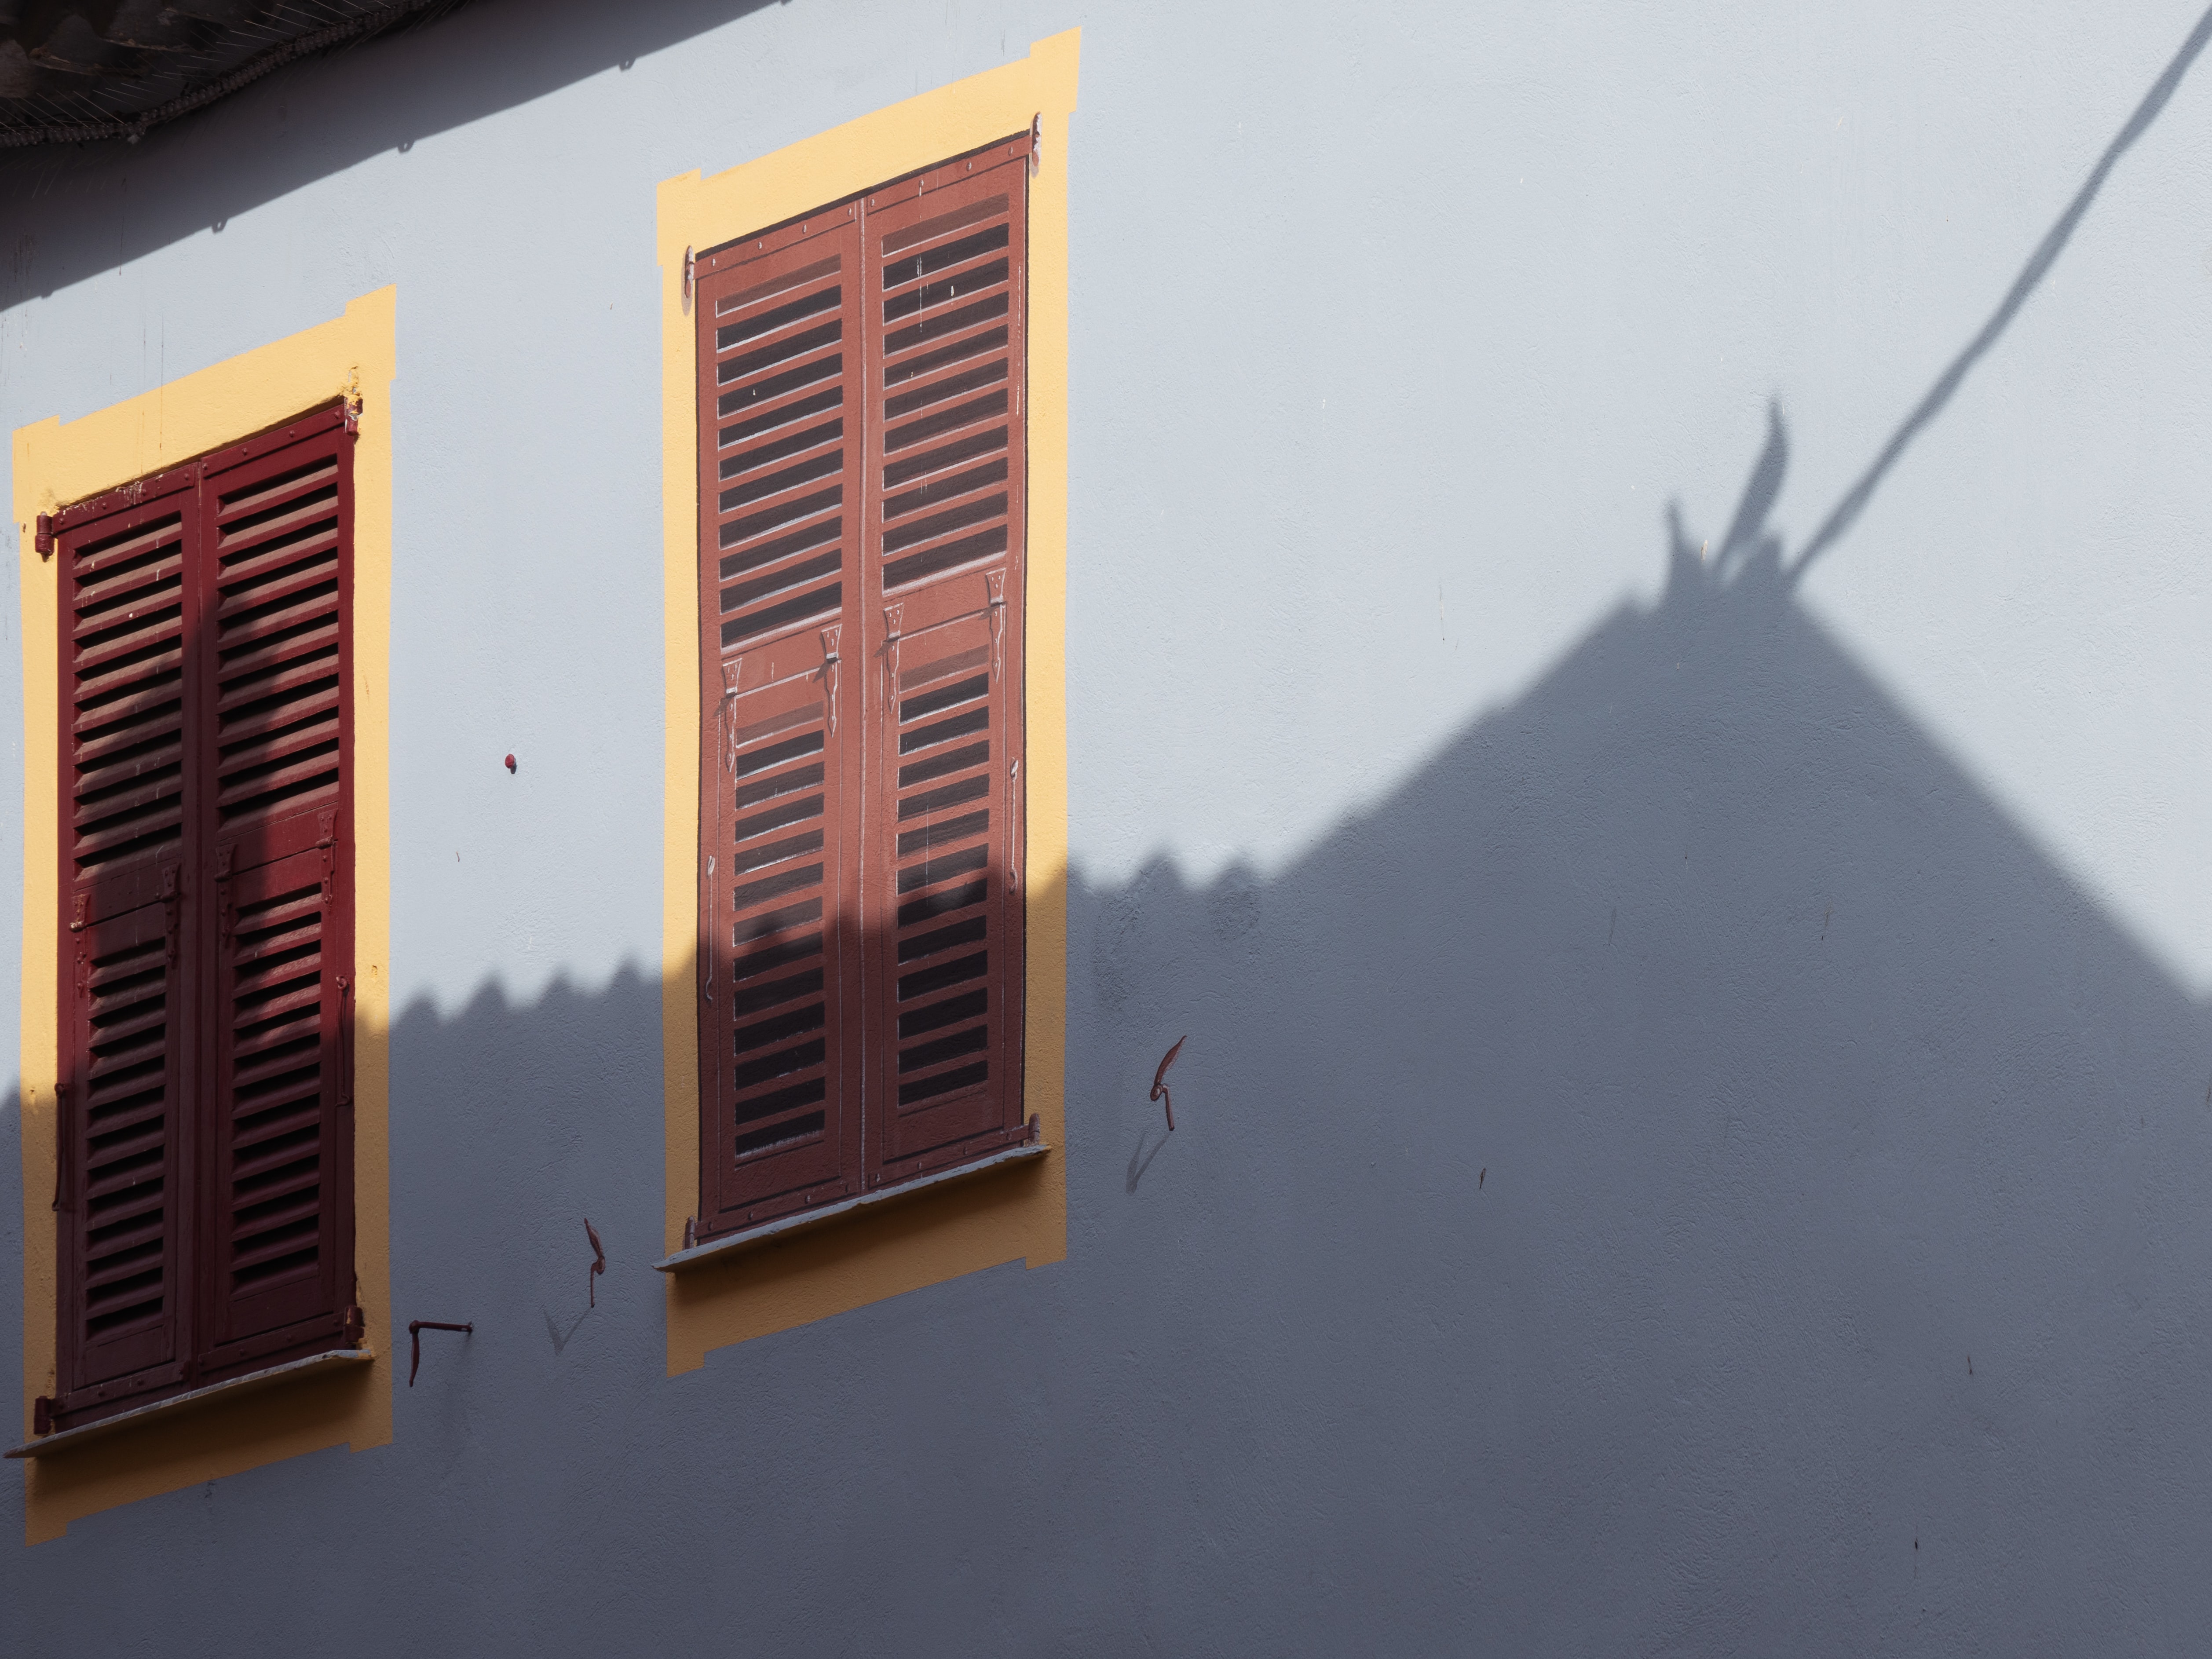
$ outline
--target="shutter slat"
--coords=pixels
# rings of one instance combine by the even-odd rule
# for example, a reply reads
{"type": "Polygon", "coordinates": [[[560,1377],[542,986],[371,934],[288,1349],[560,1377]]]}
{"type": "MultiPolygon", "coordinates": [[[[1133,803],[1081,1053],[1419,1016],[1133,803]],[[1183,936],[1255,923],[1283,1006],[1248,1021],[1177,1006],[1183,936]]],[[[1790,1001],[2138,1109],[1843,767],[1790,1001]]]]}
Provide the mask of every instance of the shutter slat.
{"type": "MultiPolygon", "coordinates": [[[[225,494],[217,515],[228,535],[308,493],[320,491],[334,498],[339,473],[338,456],[328,453],[288,470],[265,474],[254,468],[243,485],[234,482],[225,494]]],[[[230,476],[235,480],[245,469],[234,469],[230,476]]]]}

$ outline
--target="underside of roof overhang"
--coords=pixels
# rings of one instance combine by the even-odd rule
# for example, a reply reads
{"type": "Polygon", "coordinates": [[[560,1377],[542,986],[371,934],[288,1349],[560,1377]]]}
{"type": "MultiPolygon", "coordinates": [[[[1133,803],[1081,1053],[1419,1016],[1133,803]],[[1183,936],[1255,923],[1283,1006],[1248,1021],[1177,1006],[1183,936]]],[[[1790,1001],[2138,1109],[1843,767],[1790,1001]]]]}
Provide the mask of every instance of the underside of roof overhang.
{"type": "Polygon", "coordinates": [[[392,29],[425,21],[452,9],[462,0],[0,0],[0,148],[136,139],[152,127],[204,106],[301,57],[349,46],[392,29]]]}

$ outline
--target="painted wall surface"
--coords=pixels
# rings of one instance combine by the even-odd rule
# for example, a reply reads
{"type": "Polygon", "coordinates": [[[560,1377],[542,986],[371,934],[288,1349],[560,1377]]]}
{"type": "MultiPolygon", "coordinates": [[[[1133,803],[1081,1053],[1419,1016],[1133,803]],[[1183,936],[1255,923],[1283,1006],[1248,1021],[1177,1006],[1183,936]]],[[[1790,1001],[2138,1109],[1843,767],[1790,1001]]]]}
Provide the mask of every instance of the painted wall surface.
{"type": "MultiPolygon", "coordinates": [[[[79,417],[397,292],[392,400],[391,1316],[477,1321],[395,1395],[389,1444],[326,1449],[85,1516],[46,1542],[0,1546],[0,1626],[9,1653],[1196,1652],[1799,1653],[2182,1650],[2212,1621],[2212,699],[2199,660],[2212,625],[2212,74],[2196,8],[1387,6],[477,2],[428,30],[292,70],[141,143],[0,161],[0,427],[79,417]],[[1081,96],[1069,131],[1067,1256],[999,1267],[725,1349],[671,1375],[662,1286],[660,333],[655,187],[729,167],[1002,63],[1080,26],[1081,96]],[[1171,1141],[1144,1092],[1162,1049],[1187,1031],[1171,1141]],[[611,1258],[586,1312],[585,1213],[611,1258]]],[[[0,691],[0,873],[21,867],[21,618],[8,611],[0,691]]],[[[21,1259],[27,1212],[13,1090],[0,1097],[0,1252],[21,1259]]],[[[0,1270],[0,1377],[21,1371],[22,1274],[0,1270]]],[[[0,1540],[27,1535],[22,1476],[0,1477],[0,1540]]]]}

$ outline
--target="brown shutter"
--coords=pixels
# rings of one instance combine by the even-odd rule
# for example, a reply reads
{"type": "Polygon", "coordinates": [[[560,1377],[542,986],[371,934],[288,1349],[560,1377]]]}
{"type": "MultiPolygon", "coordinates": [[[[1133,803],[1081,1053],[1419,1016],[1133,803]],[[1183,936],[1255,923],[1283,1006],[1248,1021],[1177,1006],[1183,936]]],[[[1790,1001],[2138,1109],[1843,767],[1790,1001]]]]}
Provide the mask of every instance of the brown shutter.
{"type": "Polygon", "coordinates": [[[1019,1133],[1023,919],[1019,769],[1022,755],[1024,307],[1027,143],[1023,139],[869,194],[866,200],[869,426],[866,569],[872,684],[862,879],[868,949],[868,1181],[886,1184],[1002,1145],[1019,1133]]]}
{"type": "Polygon", "coordinates": [[[860,411],[849,392],[857,380],[860,286],[857,208],[848,204],[701,258],[694,301],[700,340],[702,721],[701,904],[702,1237],[728,1231],[858,1189],[858,874],[851,848],[859,785],[860,711],[867,676],[859,630],[860,411]]]}
{"type": "Polygon", "coordinates": [[[342,1037],[351,969],[350,538],[350,440],[333,416],[210,475],[205,489],[210,532],[200,580],[210,623],[207,661],[214,695],[208,873],[215,911],[201,1377],[249,1368],[283,1350],[336,1338],[350,1288],[340,1272],[349,1257],[350,1138],[343,1112],[351,1095],[342,1037]]]}
{"type": "Polygon", "coordinates": [[[197,623],[186,571],[198,539],[196,474],[182,469],[93,513],[64,516],[59,538],[62,801],[58,988],[64,1095],[58,1202],[61,1249],[58,1406],[64,1412],[95,1407],[176,1383],[185,1375],[190,1198],[191,981],[179,965],[197,942],[184,910],[186,813],[197,804],[188,740],[198,690],[186,672],[186,641],[197,623]]]}
{"type": "Polygon", "coordinates": [[[60,989],[64,1085],[58,1420],[64,1427],[133,1404],[133,1397],[216,1380],[334,1340],[351,1290],[349,1078],[344,1033],[350,945],[350,438],[336,408],[57,514],[64,584],[60,989]]]}

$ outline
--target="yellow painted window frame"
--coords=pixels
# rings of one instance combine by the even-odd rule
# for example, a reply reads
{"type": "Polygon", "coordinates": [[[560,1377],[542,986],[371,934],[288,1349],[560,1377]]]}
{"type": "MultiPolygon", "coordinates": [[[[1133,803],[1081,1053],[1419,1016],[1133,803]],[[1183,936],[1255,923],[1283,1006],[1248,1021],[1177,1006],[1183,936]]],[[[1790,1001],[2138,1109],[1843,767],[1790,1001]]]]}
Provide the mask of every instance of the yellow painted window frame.
{"type": "MultiPolygon", "coordinates": [[[[21,1439],[30,1438],[34,1398],[54,1391],[58,1240],[50,1206],[56,1173],[58,837],[58,562],[36,554],[32,530],[37,514],[174,465],[347,395],[362,399],[354,464],[356,866],[355,1262],[370,1351],[390,1352],[388,1092],[390,890],[388,671],[390,659],[392,449],[389,391],[396,373],[396,290],[387,287],[350,301],[338,319],[264,345],[66,424],[52,416],[13,432],[13,505],[19,540],[24,785],[21,1037],[25,1323],[21,1439]]],[[[392,1366],[350,1365],[233,1401],[211,1401],[52,1456],[24,1462],[27,1544],[60,1536],[76,1518],[343,1443],[357,1451],[392,1439],[392,1366]]]]}
{"type": "MultiPolygon", "coordinates": [[[[1029,204],[1025,732],[1027,915],[1024,1102],[1051,1146],[1063,1146],[1067,860],[1065,668],[1067,301],[1066,138],[1077,92],[1079,30],[1034,43],[1027,58],[918,95],[708,179],[695,170],[659,186],[656,244],[662,283],[665,716],[663,972],[667,1251],[680,1249],[700,1188],[696,983],[699,709],[696,333],[684,283],[686,252],[715,246],[1036,126],[1042,143],[1029,204]]],[[[1033,1267],[1066,1257],[1065,1159],[1055,1155],[1019,1171],[943,1188],[760,1250],[666,1276],[668,1374],[700,1367],[708,1352],[1018,1259],[1033,1267]]]]}

